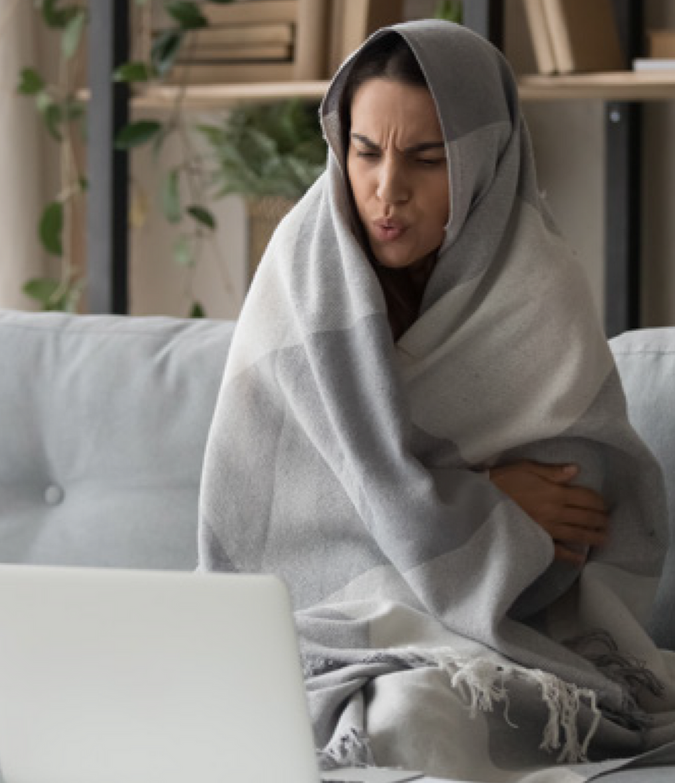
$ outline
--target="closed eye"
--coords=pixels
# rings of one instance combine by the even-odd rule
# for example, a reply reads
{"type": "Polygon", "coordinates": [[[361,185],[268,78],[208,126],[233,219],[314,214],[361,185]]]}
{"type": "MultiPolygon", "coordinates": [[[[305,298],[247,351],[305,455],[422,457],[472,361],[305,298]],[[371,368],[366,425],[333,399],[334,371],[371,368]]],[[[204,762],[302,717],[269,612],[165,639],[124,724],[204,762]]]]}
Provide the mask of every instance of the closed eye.
{"type": "Polygon", "coordinates": [[[434,167],[446,164],[446,157],[436,158],[431,159],[423,158],[418,158],[417,163],[425,167],[434,167]]]}

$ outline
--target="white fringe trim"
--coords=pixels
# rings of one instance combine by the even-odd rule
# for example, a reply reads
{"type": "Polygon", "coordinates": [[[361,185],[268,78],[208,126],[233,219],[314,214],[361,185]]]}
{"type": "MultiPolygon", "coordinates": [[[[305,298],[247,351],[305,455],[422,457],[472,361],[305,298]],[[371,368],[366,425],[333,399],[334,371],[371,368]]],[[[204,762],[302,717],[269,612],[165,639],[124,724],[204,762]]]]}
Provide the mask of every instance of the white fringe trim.
{"type": "Polygon", "coordinates": [[[507,662],[497,662],[489,657],[465,658],[456,655],[450,650],[419,651],[411,649],[411,654],[418,659],[430,659],[449,675],[452,686],[464,694],[468,701],[471,718],[475,718],[478,712],[494,712],[494,704],[504,704],[504,719],[511,727],[518,728],[509,718],[509,708],[508,681],[519,679],[538,685],[544,705],[548,708],[548,719],[539,748],[548,752],[561,750],[556,760],[560,763],[586,762],[590,743],[597,730],[601,716],[595,692],[566,682],[554,675],[538,669],[530,669],[507,662]],[[585,702],[594,718],[585,737],[580,738],[578,722],[580,709],[585,702]]]}

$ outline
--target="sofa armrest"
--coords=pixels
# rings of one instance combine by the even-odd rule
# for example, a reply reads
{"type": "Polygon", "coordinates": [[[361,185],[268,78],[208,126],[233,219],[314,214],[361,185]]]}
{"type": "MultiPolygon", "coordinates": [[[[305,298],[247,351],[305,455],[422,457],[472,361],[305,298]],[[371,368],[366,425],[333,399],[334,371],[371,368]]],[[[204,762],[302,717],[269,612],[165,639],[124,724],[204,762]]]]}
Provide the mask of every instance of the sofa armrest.
{"type": "Polygon", "coordinates": [[[665,478],[669,511],[670,544],[657,597],[654,624],[654,634],[657,641],[664,648],[675,649],[675,536],[675,332],[675,328],[645,329],[628,332],[610,341],[610,346],[614,355],[627,398],[628,414],[632,424],[660,462],[665,478]]]}

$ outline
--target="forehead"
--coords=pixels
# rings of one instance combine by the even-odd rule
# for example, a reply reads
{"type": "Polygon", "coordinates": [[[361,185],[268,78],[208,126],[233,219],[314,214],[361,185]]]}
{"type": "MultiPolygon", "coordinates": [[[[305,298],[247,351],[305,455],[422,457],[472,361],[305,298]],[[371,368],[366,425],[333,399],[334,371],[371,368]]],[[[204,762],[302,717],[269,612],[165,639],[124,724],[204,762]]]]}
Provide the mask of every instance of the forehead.
{"type": "Polygon", "coordinates": [[[373,140],[378,140],[371,135],[394,134],[402,139],[420,141],[435,141],[442,140],[442,133],[435,104],[429,90],[423,87],[412,86],[388,79],[372,79],[360,86],[355,93],[351,108],[351,121],[352,131],[363,133],[373,140]]]}

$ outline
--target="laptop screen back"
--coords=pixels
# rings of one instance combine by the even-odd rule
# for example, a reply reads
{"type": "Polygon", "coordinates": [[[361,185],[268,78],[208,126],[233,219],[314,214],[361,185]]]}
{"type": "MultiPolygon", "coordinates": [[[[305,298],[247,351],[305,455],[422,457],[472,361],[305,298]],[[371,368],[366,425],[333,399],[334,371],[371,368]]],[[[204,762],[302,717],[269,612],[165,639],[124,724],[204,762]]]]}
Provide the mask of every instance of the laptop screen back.
{"type": "Polygon", "coordinates": [[[290,605],[285,587],[275,577],[15,566],[0,566],[0,763],[5,783],[261,783],[318,783],[318,775],[290,605]]]}

